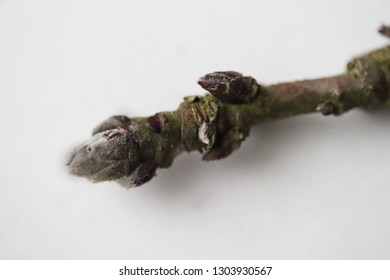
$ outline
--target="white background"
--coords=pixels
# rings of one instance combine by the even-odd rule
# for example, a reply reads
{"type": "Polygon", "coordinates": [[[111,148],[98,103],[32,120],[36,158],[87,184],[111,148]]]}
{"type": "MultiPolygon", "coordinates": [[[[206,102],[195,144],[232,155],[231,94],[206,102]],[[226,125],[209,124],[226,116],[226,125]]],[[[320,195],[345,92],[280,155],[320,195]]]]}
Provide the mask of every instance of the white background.
{"type": "Polygon", "coordinates": [[[71,150],[89,136],[93,127],[111,115],[146,116],[159,111],[174,110],[185,96],[205,92],[195,83],[200,76],[216,70],[235,70],[254,77],[263,84],[337,74],[343,71],[347,61],[355,56],[390,42],[375,32],[381,23],[390,23],[390,1],[206,1],[104,1],[0,0],[0,175],[0,259],[7,259],[258,259],[374,259],[390,257],[390,110],[368,113],[357,109],[339,117],[325,117],[316,114],[269,122],[256,126],[240,149],[227,159],[215,162],[202,162],[198,153],[180,155],[171,168],[158,170],[157,176],[149,183],[139,188],[127,190],[112,182],[92,184],[84,179],[68,176],[65,164],[71,150]]]}

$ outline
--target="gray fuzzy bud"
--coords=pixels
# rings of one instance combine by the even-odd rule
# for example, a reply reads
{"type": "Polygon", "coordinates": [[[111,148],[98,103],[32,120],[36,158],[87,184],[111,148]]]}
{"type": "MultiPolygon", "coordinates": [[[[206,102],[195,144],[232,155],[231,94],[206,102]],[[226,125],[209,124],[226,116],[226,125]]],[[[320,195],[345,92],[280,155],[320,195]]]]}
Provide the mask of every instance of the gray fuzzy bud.
{"type": "Polygon", "coordinates": [[[85,177],[93,182],[98,182],[108,180],[115,180],[128,175],[138,167],[139,163],[139,151],[135,136],[133,131],[127,131],[121,128],[117,128],[95,134],[88,140],[76,148],[72,154],[70,159],[67,164],[69,168],[70,173],[74,175],[85,177]]]}

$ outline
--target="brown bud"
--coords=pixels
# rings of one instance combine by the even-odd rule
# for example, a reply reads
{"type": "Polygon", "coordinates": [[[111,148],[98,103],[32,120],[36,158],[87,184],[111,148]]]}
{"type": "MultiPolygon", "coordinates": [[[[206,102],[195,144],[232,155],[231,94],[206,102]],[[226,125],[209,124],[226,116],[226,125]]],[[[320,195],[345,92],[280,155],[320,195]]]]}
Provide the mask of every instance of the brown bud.
{"type": "Polygon", "coordinates": [[[169,122],[169,118],[163,113],[158,113],[148,118],[147,121],[149,126],[154,132],[159,133],[160,133],[169,122]]]}
{"type": "Polygon", "coordinates": [[[139,186],[151,180],[155,174],[155,172],[157,168],[157,164],[153,161],[147,161],[143,163],[142,163],[139,168],[135,171],[137,173],[134,175],[133,182],[136,185],[134,186],[139,186]]]}
{"type": "Polygon", "coordinates": [[[235,104],[250,102],[258,97],[258,96],[261,91],[261,86],[252,77],[244,76],[238,72],[228,71],[223,72],[215,72],[208,74],[203,77],[199,78],[198,84],[200,85],[221,101],[226,103],[235,104]]]}
{"type": "Polygon", "coordinates": [[[390,38],[390,26],[388,26],[382,25],[378,30],[380,34],[384,35],[385,36],[390,38]]]}
{"type": "Polygon", "coordinates": [[[159,133],[161,132],[161,123],[159,119],[156,115],[152,116],[147,119],[148,124],[152,129],[154,132],[159,133]]]}
{"type": "Polygon", "coordinates": [[[247,97],[250,93],[245,83],[243,75],[237,72],[229,71],[224,72],[215,72],[208,74],[203,77],[199,78],[198,84],[203,88],[208,91],[223,102],[235,104],[236,103],[241,103],[246,101],[247,97]]]}
{"type": "Polygon", "coordinates": [[[222,136],[222,138],[217,142],[215,146],[205,153],[202,159],[206,161],[222,159],[228,156],[236,149],[240,146],[241,142],[245,139],[245,135],[244,132],[237,128],[232,128],[232,129],[222,136]]]}
{"type": "Polygon", "coordinates": [[[331,100],[329,100],[322,103],[317,106],[317,111],[320,111],[322,114],[326,116],[336,112],[336,104],[331,100]]]}
{"type": "Polygon", "coordinates": [[[230,155],[233,151],[233,145],[224,139],[222,143],[220,143],[220,145],[212,149],[203,155],[202,159],[206,161],[222,159],[225,158],[230,155]]]}
{"type": "Polygon", "coordinates": [[[93,131],[92,135],[94,135],[98,133],[116,128],[121,128],[127,131],[129,130],[131,122],[131,119],[127,117],[122,115],[117,115],[119,116],[113,116],[109,118],[96,127],[93,131]]]}

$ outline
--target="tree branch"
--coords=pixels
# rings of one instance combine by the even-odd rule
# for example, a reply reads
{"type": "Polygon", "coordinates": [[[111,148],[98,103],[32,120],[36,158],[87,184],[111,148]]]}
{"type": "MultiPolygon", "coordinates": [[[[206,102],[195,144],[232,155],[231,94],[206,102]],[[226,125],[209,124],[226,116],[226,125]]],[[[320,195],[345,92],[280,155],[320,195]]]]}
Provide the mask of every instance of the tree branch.
{"type": "MultiPolygon", "coordinates": [[[[231,71],[210,73],[197,82],[210,93],[203,96],[194,96],[186,97],[177,110],[172,112],[161,112],[149,117],[130,118],[123,116],[113,116],[93,130],[93,136],[75,149],[68,163],[71,174],[85,177],[94,182],[109,180],[115,180],[126,187],[139,186],[153,178],[157,168],[165,168],[170,166],[177,155],[185,151],[200,151],[204,160],[214,160],[226,157],[236,150],[249,134],[250,126],[267,119],[274,119],[315,112],[320,112],[324,115],[339,115],[355,107],[371,109],[386,105],[390,92],[390,45],[354,59],[348,63],[346,73],[326,78],[285,83],[268,86],[259,85],[255,79],[231,71]]],[[[378,30],[382,34],[390,38],[390,27],[383,26],[378,30]]]]}

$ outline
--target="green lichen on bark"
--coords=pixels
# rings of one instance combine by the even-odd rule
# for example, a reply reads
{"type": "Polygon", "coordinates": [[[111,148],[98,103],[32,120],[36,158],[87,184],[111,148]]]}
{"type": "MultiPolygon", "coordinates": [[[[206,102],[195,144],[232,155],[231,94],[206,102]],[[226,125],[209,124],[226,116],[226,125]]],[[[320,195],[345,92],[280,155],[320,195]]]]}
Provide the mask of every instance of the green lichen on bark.
{"type": "Polygon", "coordinates": [[[68,163],[71,174],[83,176],[95,182],[110,180],[115,180],[127,187],[140,185],[150,180],[155,174],[156,168],[167,168],[172,164],[176,156],[183,152],[197,151],[203,154],[203,160],[214,160],[226,157],[239,147],[249,134],[251,126],[264,120],[281,118],[320,111],[324,115],[339,115],[355,107],[370,109],[377,108],[388,102],[390,93],[390,45],[354,59],[348,63],[346,73],[326,78],[284,83],[267,86],[258,84],[255,79],[231,71],[210,73],[200,79],[199,84],[209,92],[203,96],[190,96],[185,98],[176,111],[170,112],[161,112],[149,117],[128,118],[124,116],[115,116],[108,119],[95,129],[91,138],[75,149],[68,163]]]}

